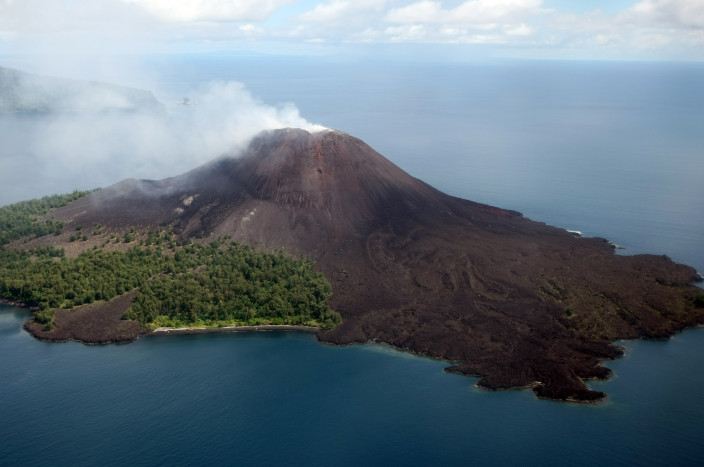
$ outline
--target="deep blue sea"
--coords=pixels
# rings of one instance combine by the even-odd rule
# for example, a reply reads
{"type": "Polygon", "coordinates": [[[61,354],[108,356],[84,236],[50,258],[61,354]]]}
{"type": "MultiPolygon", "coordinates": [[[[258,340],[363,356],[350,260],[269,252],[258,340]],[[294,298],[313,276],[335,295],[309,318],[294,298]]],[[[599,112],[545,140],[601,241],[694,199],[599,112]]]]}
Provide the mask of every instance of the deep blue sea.
{"type": "MultiPolygon", "coordinates": [[[[0,308],[0,465],[206,464],[275,465],[699,465],[704,457],[704,329],[688,330],[667,341],[626,341],[627,357],[605,364],[616,373],[610,381],[590,384],[610,394],[606,402],[592,406],[537,400],[530,391],[485,392],[474,388],[475,379],[444,373],[447,363],[414,356],[379,345],[333,347],[319,344],[310,334],[274,332],[143,338],[129,345],[92,347],[75,343],[49,344],[36,341],[20,328],[29,315],[25,310],[4,306],[0,308]]],[[[240,81],[262,102],[273,106],[292,101],[305,119],[355,135],[415,176],[450,194],[523,212],[528,217],[609,240],[623,247],[619,254],[660,253],[704,271],[704,65],[689,64],[527,62],[445,63],[356,62],[328,57],[290,58],[214,56],[154,58],[145,63],[162,85],[153,91],[163,102],[173,103],[212,79],[240,81]]]]}
{"type": "Polygon", "coordinates": [[[600,405],[573,405],[536,399],[530,391],[483,392],[472,386],[477,379],[444,373],[447,363],[414,356],[379,345],[336,347],[321,345],[310,334],[277,332],[143,338],[129,345],[87,346],[75,343],[52,344],[35,341],[20,328],[27,316],[26,311],[0,307],[0,465],[182,465],[205,464],[252,465],[654,465],[700,465],[704,450],[704,404],[701,397],[704,384],[704,329],[690,330],[666,342],[627,342],[628,356],[608,364],[616,372],[613,380],[593,385],[609,393],[609,399],[600,405]]]}

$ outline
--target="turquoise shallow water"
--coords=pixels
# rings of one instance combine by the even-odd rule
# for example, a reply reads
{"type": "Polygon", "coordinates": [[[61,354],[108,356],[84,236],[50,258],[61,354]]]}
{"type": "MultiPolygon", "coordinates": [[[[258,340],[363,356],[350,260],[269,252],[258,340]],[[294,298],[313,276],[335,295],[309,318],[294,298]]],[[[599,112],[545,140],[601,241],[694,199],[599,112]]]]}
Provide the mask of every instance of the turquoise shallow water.
{"type": "Polygon", "coordinates": [[[379,345],[336,347],[321,345],[309,334],[276,332],[152,337],[128,345],[91,347],[75,343],[49,344],[34,340],[20,329],[27,311],[4,306],[0,310],[0,413],[0,462],[4,465],[192,464],[223,463],[242,465],[462,465],[473,464],[580,465],[696,465],[704,453],[704,405],[701,401],[704,329],[690,330],[666,342],[627,342],[628,357],[607,364],[616,372],[612,380],[594,385],[610,394],[602,405],[572,405],[536,399],[530,391],[486,392],[474,388],[475,379],[444,373],[445,362],[413,356],[379,345]]]}

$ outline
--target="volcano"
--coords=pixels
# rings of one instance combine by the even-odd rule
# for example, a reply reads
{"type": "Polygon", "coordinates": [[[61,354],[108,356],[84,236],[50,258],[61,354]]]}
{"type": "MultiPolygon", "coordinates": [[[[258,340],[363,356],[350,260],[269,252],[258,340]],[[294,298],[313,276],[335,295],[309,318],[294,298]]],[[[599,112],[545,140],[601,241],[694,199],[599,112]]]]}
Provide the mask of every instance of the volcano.
{"type": "Polygon", "coordinates": [[[159,181],[127,180],[93,193],[51,213],[71,226],[100,224],[113,231],[167,227],[183,238],[213,239],[225,235],[261,250],[283,250],[291,254],[310,257],[334,286],[330,305],[344,317],[341,326],[317,335],[322,342],[338,344],[377,342],[455,363],[448,371],[480,377],[478,386],[489,389],[531,387],[538,396],[564,400],[587,401],[602,399],[605,394],[589,389],[584,380],[606,378],[611,373],[600,362],[620,356],[622,350],[611,343],[619,339],[666,337],[684,328],[704,322],[704,310],[695,304],[697,273],[693,268],[675,263],[666,257],[650,255],[618,256],[605,239],[579,237],[570,232],[525,218],[519,213],[449,196],[404,172],[360,140],[339,131],[306,132],[295,128],[260,133],[243,151],[220,158],[180,176],[159,181]]]}

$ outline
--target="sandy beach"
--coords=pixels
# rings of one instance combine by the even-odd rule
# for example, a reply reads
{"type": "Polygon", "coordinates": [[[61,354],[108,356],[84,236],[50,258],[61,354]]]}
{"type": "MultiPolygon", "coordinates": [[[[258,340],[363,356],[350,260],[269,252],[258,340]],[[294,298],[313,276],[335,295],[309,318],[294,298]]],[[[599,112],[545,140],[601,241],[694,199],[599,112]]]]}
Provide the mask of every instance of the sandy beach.
{"type": "Polygon", "coordinates": [[[208,333],[231,332],[273,331],[287,331],[310,332],[316,333],[321,329],[316,327],[299,325],[256,325],[254,326],[236,326],[214,327],[209,328],[205,327],[197,328],[192,328],[188,327],[182,328],[160,327],[145,335],[146,336],[182,334],[195,334],[208,333]]]}

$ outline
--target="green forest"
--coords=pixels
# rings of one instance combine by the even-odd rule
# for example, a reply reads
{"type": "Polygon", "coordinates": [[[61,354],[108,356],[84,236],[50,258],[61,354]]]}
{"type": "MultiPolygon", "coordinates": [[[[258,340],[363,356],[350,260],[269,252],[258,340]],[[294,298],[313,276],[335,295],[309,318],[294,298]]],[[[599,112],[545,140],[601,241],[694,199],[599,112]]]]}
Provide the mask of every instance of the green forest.
{"type": "Polygon", "coordinates": [[[92,191],[75,191],[69,194],[47,196],[40,199],[36,199],[20,202],[6,206],[0,208],[0,245],[5,245],[17,239],[30,235],[38,237],[50,234],[60,234],[64,224],[52,218],[41,221],[37,219],[41,216],[47,214],[51,209],[63,206],[91,192],[92,191]]]}
{"type": "MultiPolygon", "coordinates": [[[[331,285],[321,273],[315,271],[311,262],[294,258],[283,253],[258,252],[246,246],[220,238],[210,244],[177,242],[171,232],[148,232],[146,240],[136,241],[131,234],[126,234],[123,241],[132,245],[125,251],[87,250],[71,260],[65,257],[63,249],[43,247],[30,250],[10,249],[0,245],[0,296],[36,305],[35,319],[49,329],[53,326],[54,309],[73,307],[102,300],[108,300],[138,288],[136,300],[124,317],[139,322],[148,329],[159,327],[254,325],[260,324],[303,325],[331,328],[340,322],[340,315],[329,308],[327,301],[332,292],[331,285]]],[[[32,220],[68,199],[78,197],[75,193],[64,197],[52,197],[20,203],[0,208],[3,238],[16,239],[26,235],[52,235],[61,230],[58,222],[32,220]]]]}

